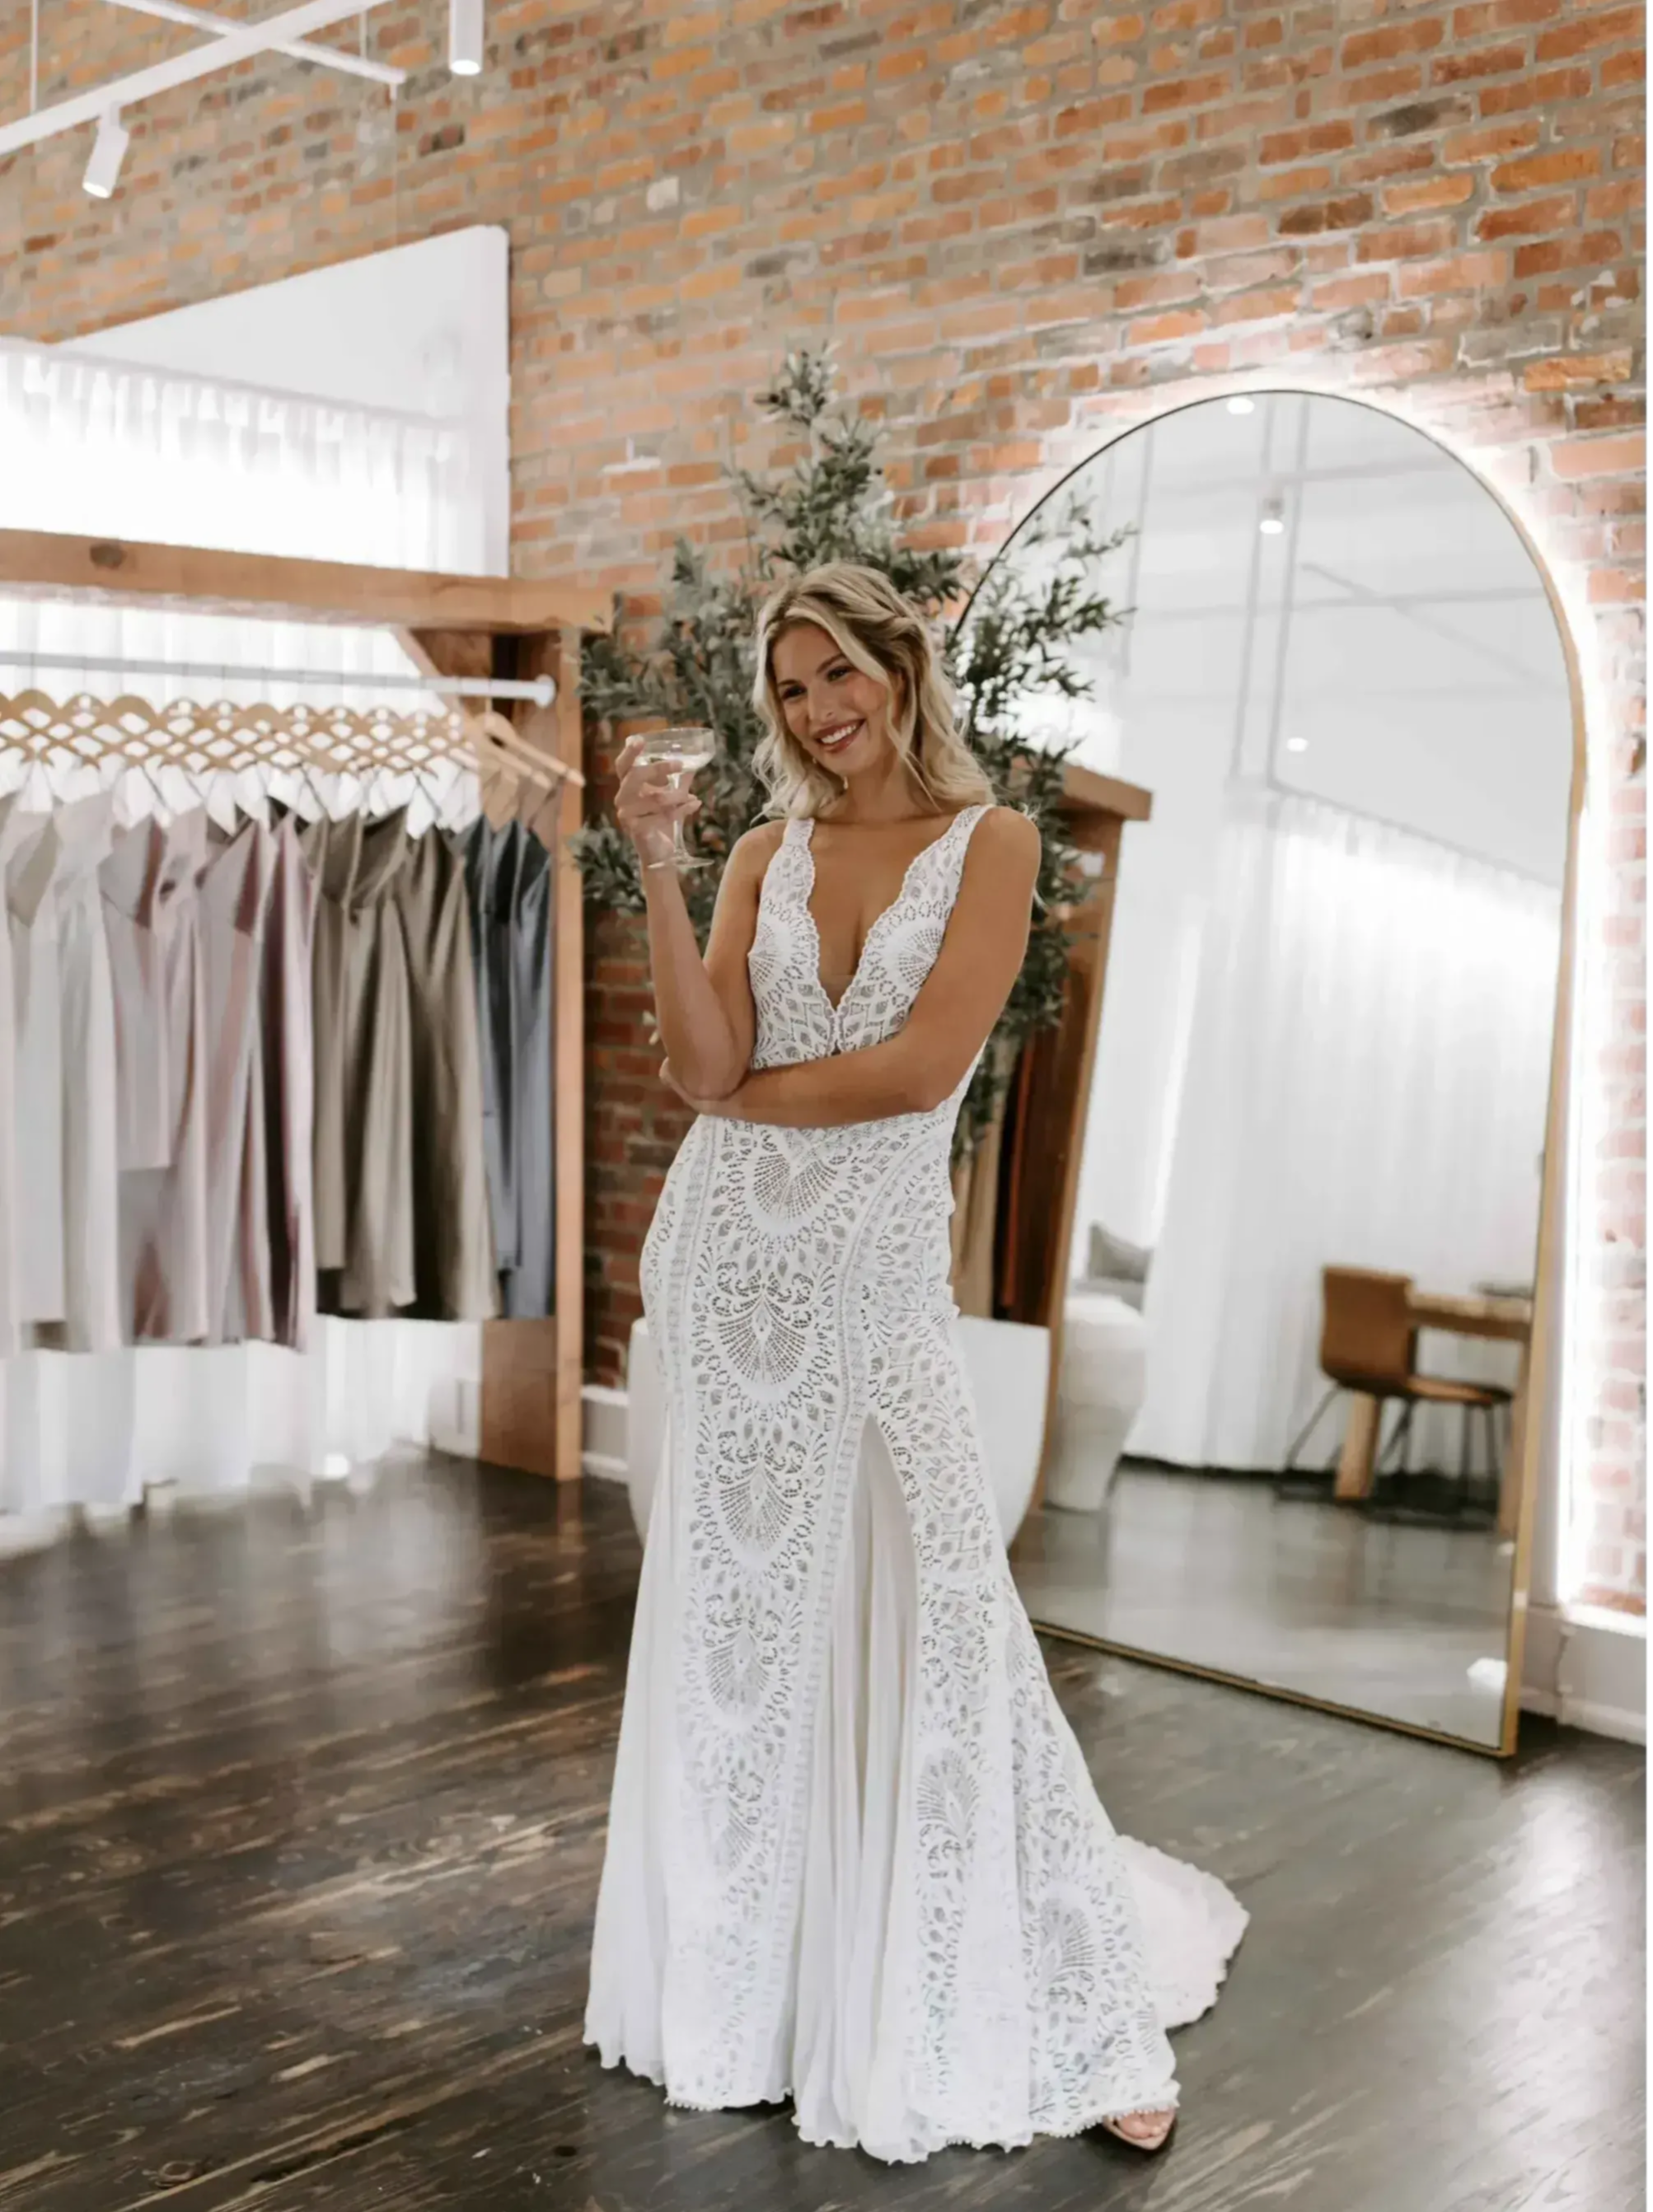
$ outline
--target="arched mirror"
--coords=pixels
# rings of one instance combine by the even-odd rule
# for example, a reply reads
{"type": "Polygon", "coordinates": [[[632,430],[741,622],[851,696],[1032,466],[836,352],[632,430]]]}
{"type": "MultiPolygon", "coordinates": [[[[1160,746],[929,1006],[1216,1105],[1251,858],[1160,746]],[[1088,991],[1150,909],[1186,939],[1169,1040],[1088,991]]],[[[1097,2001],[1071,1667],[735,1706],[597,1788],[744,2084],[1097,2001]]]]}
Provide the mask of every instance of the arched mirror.
{"type": "Polygon", "coordinates": [[[1024,1600],[1041,1626],[1492,1749],[1501,1747],[1535,1332],[1547,1324],[1537,1263],[1574,774],[1574,713],[1561,637],[1532,555],[1494,496],[1425,434],[1358,403],[1278,392],[1192,405],[1119,439],[1073,473],[999,556],[1034,575],[1080,532],[1106,544],[1095,560],[1119,617],[1079,662],[1088,696],[1027,699],[1024,728],[1147,798],[1121,840],[1088,1095],[1076,1103],[1077,1172],[1056,1387],[1041,1492],[1013,1552],[1024,1600]]]}

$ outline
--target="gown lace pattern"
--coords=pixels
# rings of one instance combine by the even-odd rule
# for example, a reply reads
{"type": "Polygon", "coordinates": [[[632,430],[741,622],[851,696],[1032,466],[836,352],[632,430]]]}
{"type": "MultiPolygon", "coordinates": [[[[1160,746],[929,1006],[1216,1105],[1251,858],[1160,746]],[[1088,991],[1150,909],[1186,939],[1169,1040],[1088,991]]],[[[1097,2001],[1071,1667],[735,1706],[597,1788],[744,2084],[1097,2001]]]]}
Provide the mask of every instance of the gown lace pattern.
{"type": "MultiPolygon", "coordinates": [[[[671,1172],[643,1249],[644,1304],[665,1381],[671,1441],[649,1527],[593,1954],[586,2035],[604,2057],[663,2082],[673,2104],[716,2109],[796,2096],[805,2134],[910,2160],[951,2142],[1011,2146],[1177,2100],[1167,2027],[1208,2006],[1245,1916],[1219,1882],[1115,1836],[1052,1690],[1007,1563],[955,1334],[949,1235],[951,1138],[967,1079],[938,1109],[836,1128],[793,1129],[704,1116],[693,1124],[671,1172]],[[912,1603],[896,1680],[861,1685],[861,1699],[900,1699],[866,2028],[830,2118],[812,2135],[799,2079],[809,1998],[799,1958],[823,1850],[819,1733],[869,1437],[888,1453],[910,1539],[912,1603]]],[[[870,1047],[899,1030],[939,951],[981,807],[969,808],[918,854],[836,1006],[820,982],[810,823],[791,822],[766,872],[749,964],[757,1019],[754,1069],[870,1047]]],[[[866,1721],[846,1788],[872,1796],[866,1721]]]]}

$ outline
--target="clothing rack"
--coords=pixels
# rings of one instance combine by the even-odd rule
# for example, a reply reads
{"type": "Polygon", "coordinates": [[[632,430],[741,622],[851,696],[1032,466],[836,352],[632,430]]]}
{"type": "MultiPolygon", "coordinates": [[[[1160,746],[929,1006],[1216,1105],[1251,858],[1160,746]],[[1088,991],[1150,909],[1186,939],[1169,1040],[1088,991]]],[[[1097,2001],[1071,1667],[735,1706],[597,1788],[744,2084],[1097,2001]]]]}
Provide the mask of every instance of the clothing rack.
{"type": "Polygon", "coordinates": [[[0,651],[0,666],[73,670],[89,674],[158,675],[191,681],[197,678],[241,684],[277,684],[304,687],[334,687],[365,690],[399,690],[463,697],[530,701],[543,708],[554,704],[557,690],[554,679],[544,676],[530,682],[489,677],[450,677],[383,672],[360,673],[311,668],[268,667],[128,656],[100,656],[7,649],[0,651]]]}
{"type": "MultiPolygon", "coordinates": [[[[608,594],[518,579],[460,576],[0,529],[0,592],[37,599],[386,629],[426,673],[386,678],[194,665],[195,673],[218,679],[441,694],[457,701],[504,701],[511,709],[405,714],[389,706],[179,701],[162,707],[137,696],[57,701],[37,690],[0,698],[0,753],[183,768],[199,776],[243,768],[318,766],[330,772],[418,769],[463,755],[488,780],[539,789],[536,830],[559,853],[581,825],[580,633],[609,628],[608,594]]],[[[552,1044],[556,1310],[550,1318],[483,1323],[479,1451],[483,1460],[573,1481],[580,1475],[583,1325],[583,913],[580,872],[566,860],[556,869],[552,1044]]],[[[92,672],[97,662],[52,651],[6,654],[4,665],[92,672]]],[[[179,674],[180,663],[151,666],[135,658],[101,672],[179,674]]]]}
{"type": "Polygon", "coordinates": [[[262,702],[174,701],[161,706],[130,693],[109,702],[81,693],[61,703],[39,690],[0,694],[0,748],[43,763],[64,757],[81,765],[97,767],[112,760],[137,770],[165,764],[197,777],[255,770],[349,775],[399,774],[417,777],[440,760],[462,759],[484,781],[526,782],[551,791],[565,781],[582,787],[581,773],[542,749],[526,744],[506,717],[493,710],[432,714],[296,702],[280,708],[262,702]]]}

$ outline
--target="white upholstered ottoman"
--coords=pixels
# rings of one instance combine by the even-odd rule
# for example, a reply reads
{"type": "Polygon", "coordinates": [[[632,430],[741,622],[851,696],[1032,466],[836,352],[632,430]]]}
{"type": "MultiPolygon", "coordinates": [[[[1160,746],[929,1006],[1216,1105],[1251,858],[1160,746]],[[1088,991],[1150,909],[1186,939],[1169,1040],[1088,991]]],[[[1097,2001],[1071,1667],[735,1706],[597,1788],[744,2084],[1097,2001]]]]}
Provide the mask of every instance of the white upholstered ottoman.
{"type": "Polygon", "coordinates": [[[1123,1446],[1143,1401],[1146,1386],[1146,1328],[1142,1315],[1122,1300],[1104,1293],[1072,1292],[1066,1304],[1061,1365],[1044,1503],[1072,1511],[1096,1511],[1103,1504],[1123,1446]]]}

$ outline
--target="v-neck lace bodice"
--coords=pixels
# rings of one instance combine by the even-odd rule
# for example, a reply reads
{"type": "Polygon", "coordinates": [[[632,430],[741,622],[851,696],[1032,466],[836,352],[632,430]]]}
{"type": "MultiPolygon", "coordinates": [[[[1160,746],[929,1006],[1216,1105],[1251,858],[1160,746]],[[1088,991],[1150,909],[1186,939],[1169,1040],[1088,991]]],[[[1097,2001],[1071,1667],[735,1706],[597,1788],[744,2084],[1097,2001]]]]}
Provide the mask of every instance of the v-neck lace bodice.
{"type": "Polygon", "coordinates": [[[765,872],[748,964],[757,1017],[752,1067],[790,1065],[878,1043],[899,1030],[934,963],[957,895],[970,834],[988,807],[966,807],[909,861],[896,898],[873,920],[850,981],[836,1005],[820,980],[820,936],[810,906],[816,878],[810,820],[790,821],[765,872]]]}

